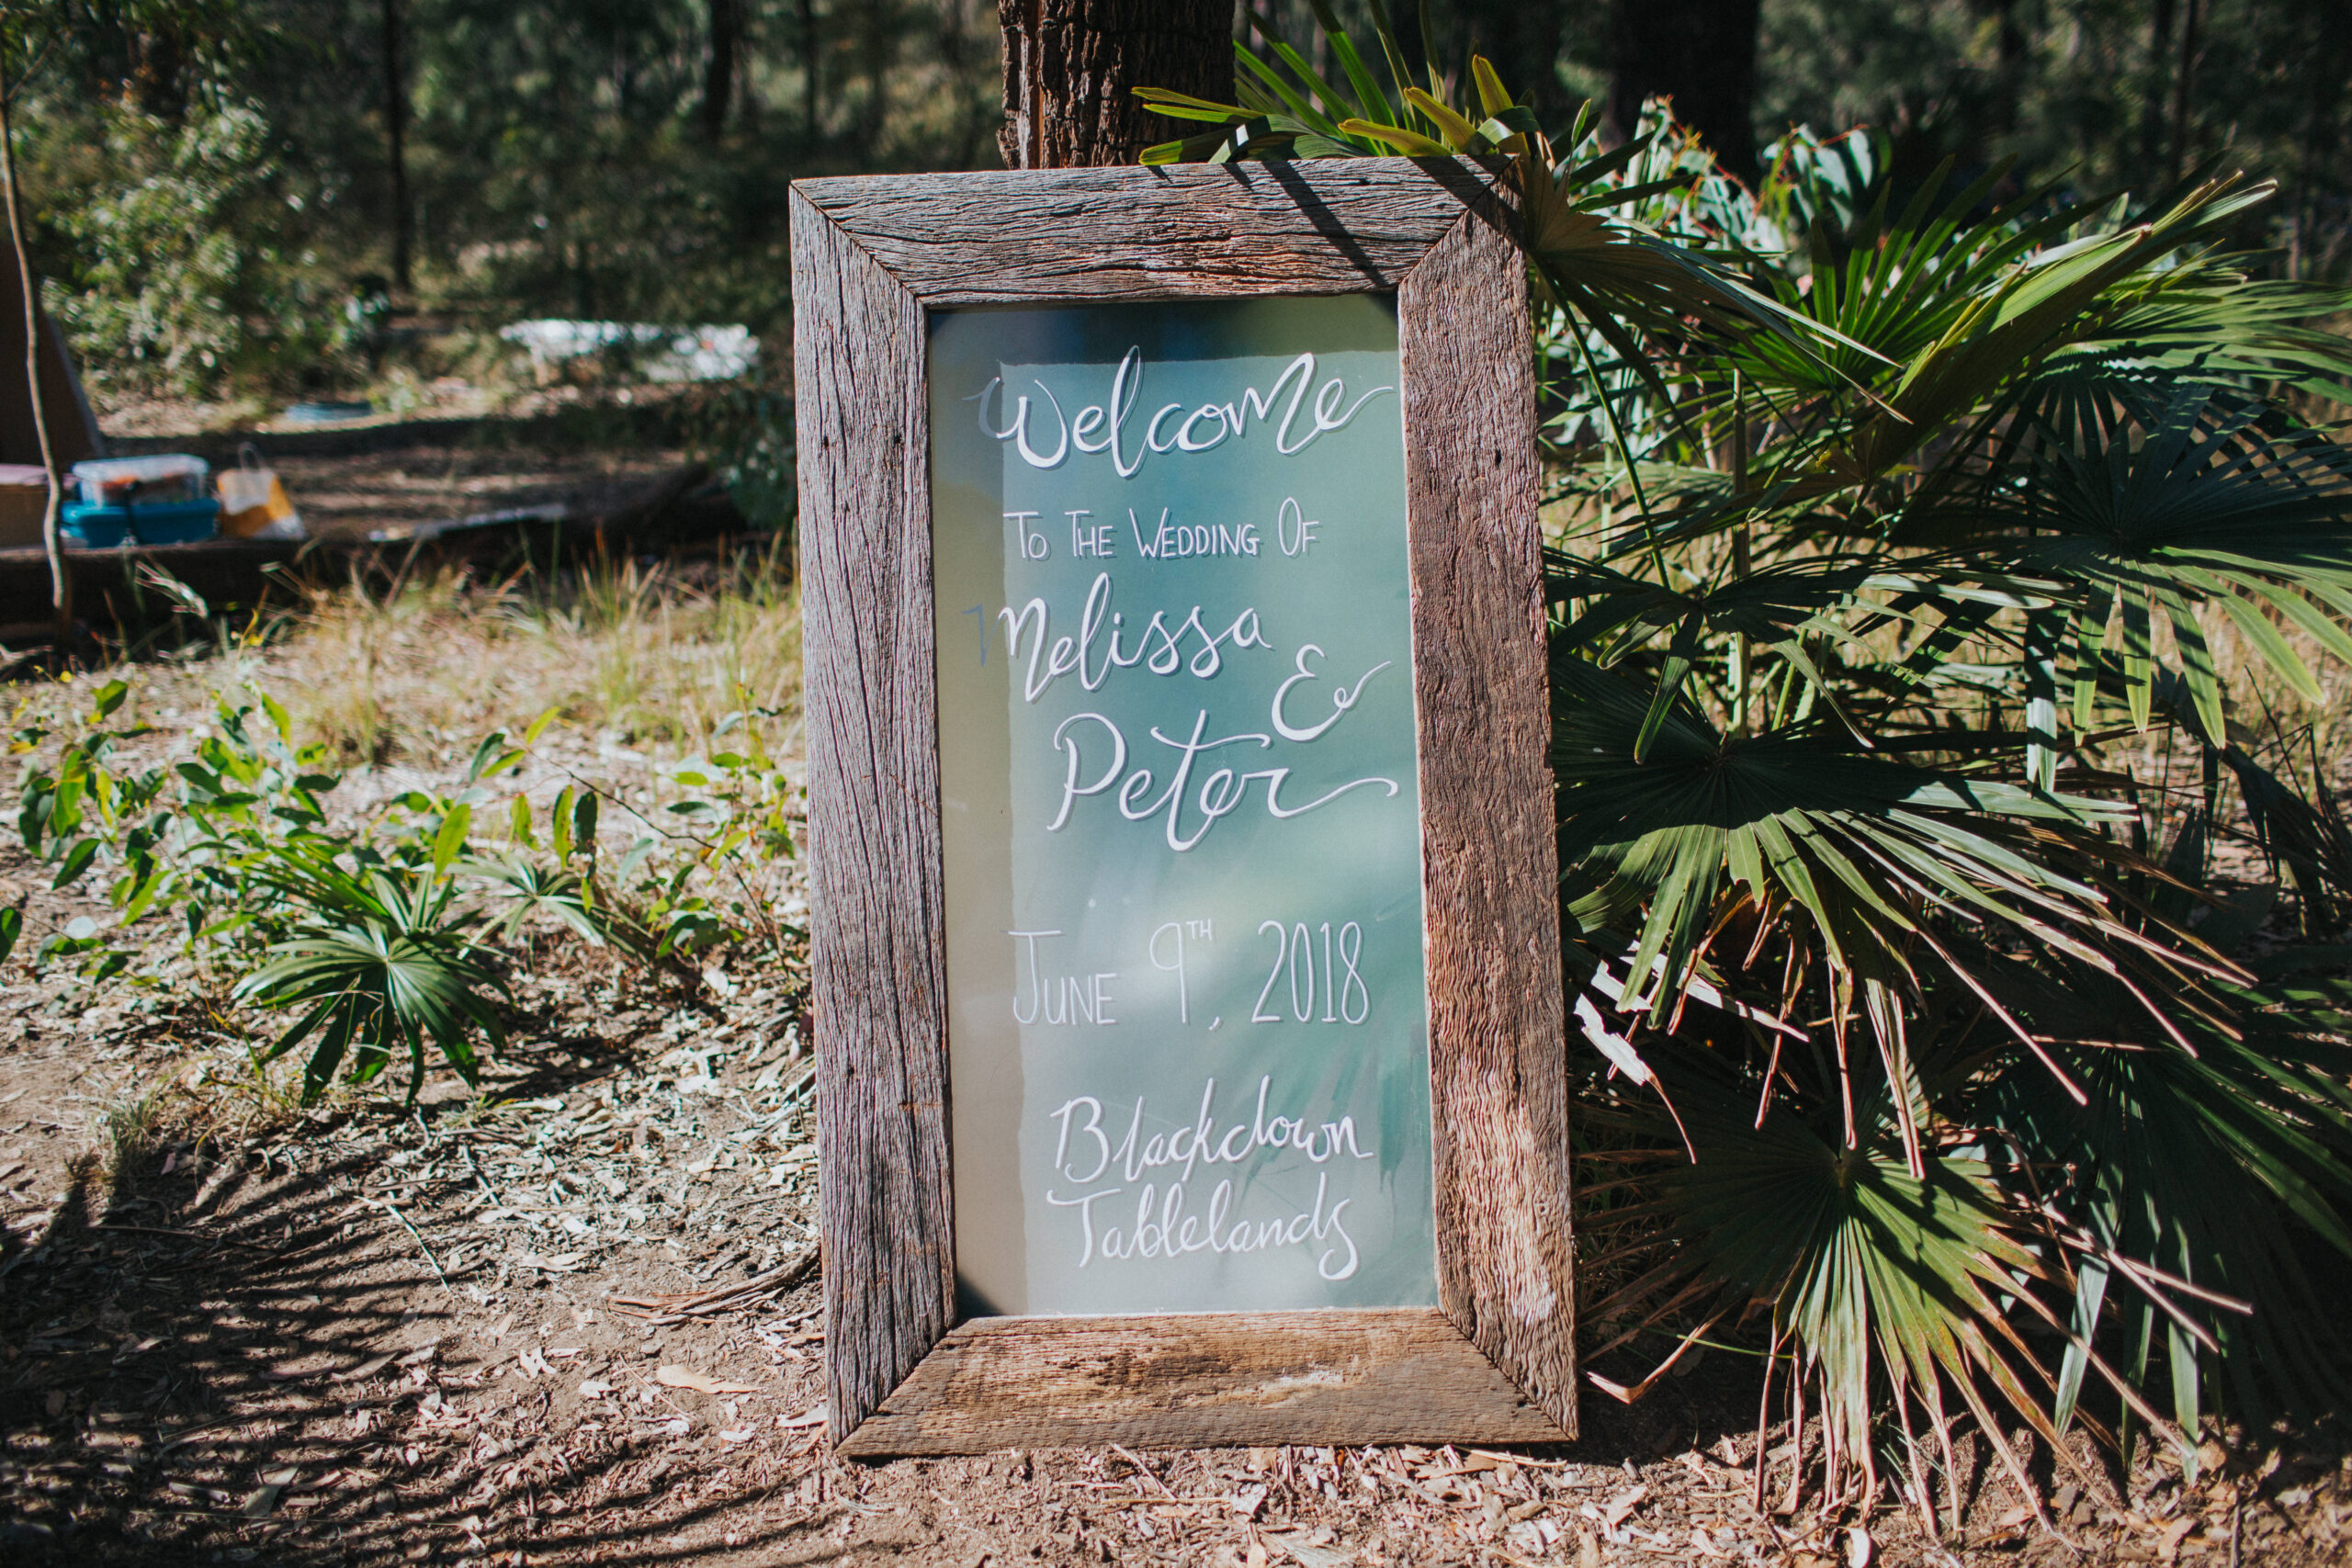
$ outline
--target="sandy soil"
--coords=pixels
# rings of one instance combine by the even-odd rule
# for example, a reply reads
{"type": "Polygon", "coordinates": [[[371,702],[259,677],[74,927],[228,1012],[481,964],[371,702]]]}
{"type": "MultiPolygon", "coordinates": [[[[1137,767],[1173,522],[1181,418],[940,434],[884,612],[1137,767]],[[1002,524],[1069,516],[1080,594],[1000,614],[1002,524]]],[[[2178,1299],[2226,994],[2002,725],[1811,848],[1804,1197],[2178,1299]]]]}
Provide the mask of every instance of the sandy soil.
{"type": "MultiPolygon", "coordinates": [[[[245,1042],[198,975],[89,992],[17,959],[0,974],[0,1564],[716,1564],[1182,1563],[1220,1565],[1774,1563],[1804,1564],[2339,1563],[2352,1559],[2352,1471],[2340,1433],[2249,1436],[2195,1487],[2153,1459],[2119,1487],[2096,1455],[2087,1489],[2031,1457],[2061,1535],[2041,1527],[1979,1438],[1963,1439],[1964,1528],[1934,1540],[1894,1506],[1823,1511],[1816,1487],[1793,1503],[1788,1431],[1767,1432],[1763,1506],[1757,1506],[1756,1378],[1738,1356],[1690,1357],[1631,1409],[1588,1390],[1582,1442],[1527,1452],[1408,1448],[1009,1452],[949,1461],[846,1463],[824,1446],[809,1040],[791,971],[691,988],[560,956],[518,978],[519,1017],[479,1097],[437,1076],[414,1111],[369,1096],[306,1114],[256,1087],[245,1042]]],[[[106,911],[78,889],[56,895],[11,839],[0,846],[0,904],[26,906],[29,931],[106,911]]],[[[1650,1369],[1604,1360],[1600,1370],[1630,1385],[1650,1369]]],[[[462,768],[461,748],[413,767],[462,768]]]]}

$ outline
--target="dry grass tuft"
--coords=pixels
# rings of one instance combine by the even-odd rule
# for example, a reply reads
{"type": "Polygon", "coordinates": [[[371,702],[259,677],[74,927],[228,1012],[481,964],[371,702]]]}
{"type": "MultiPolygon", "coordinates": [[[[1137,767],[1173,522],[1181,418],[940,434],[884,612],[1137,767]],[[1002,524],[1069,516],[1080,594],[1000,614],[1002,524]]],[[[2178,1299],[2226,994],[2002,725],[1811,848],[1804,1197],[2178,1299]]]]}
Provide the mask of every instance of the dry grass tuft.
{"type": "Polygon", "coordinates": [[[447,573],[375,593],[356,585],[322,595],[310,605],[293,636],[250,657],[236,678],[270,687],[294,714],[307,739],[325,742],[347,765],[442,764],[493,729],[517,730],[551,708],[569,725],[614,744],[659,755],[695,751],[728,724],[754,724],[773,752],[786,750],[797,728],[799,618],[797,593],[775,558],[753,558],[717,569],[598,562],[549,583],[534,579],[485,588],[447,573]]]}

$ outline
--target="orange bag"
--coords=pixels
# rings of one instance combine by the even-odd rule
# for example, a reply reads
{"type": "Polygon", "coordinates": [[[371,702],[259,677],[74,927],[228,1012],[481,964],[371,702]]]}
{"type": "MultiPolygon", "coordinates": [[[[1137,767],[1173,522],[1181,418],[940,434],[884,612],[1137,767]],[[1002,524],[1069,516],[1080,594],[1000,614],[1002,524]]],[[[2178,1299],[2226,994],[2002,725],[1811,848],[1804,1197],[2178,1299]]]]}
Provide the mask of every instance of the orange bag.
{"type": "Polygon", "coordinates": [[[220,531],[226,536],[246,538],[301,539],[307,536],[298,513],[275,472],[265,466],[257,450],[249,443],[241,448],[239,467],[224,469],[216,477],[216,487],[222,510],[220,531]]]}

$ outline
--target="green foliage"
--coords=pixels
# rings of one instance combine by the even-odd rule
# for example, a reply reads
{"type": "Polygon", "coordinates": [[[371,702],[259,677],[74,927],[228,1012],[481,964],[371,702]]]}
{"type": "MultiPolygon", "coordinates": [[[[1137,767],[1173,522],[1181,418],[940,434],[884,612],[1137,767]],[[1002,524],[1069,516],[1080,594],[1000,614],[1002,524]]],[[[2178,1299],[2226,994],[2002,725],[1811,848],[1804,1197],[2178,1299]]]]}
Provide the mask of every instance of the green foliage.
{"type": "Polygon", "coordinates": [[[268,962],[238,981],[234,994],[274,1009],[307,1009],[266,1051],[270,1057],[314,1041],[305,1072],[305,1099],[316,1099],[349,1056],[352,1082],[370,1082],[404,1045],[413,1100],[424,1077],[424,1043],[428,1034],[466,1082],[474,1082],[478,1066],[470,1038],[478,1031],[495,1044],[504,1037],[492,998],[504,987],[468,936],[472,919],[451,907],[458,891],[447,864],[463,841],[466,824],[461,807],[446,819],[422,865],[412,852],[389,861],[365,854],[355,870],[339,863],[335,847],[295,840],[279,844],[255,869],[254,883],[300,911],[294,931],[267,949],[268,962]]]}
{"type": "Polygon", "coordinates": [[[755,376],[716,387],[680,412],[686,445],[703,455],[751,525],[789,543],[797,515],[797,479],[792,399],[782,378],[783,355],[772,353],[755,376]]]}
{"type": "Polygon", "coordinates": [[[2289,720],[2324,717],[2352,664],[2352,500],[2344,449],[2282,400],[2352,387],[2352,348],[2310,323],[2348,302],[2328,289],[2251,279],[2222,245],[2260,209],[2267,186],[2201,175],[2145,202],[2014,189],[2002,168],[1963,183],[1947,168],[1896,186],[1885,140],[1786,136],[1750,190],[1654,108],[1633,142],[1601,153],[1588,108],[1556,144],[1527,127],[1483,60],[1470,62],[1483,121],[1406,78],[1392,35],[1375,20],[1394,96],[1331,35],[1343,87],[1274,41],[1235,107],[1156,100],[1217,128],[1153,156],[1507,155],[1524,202],[1552,491],[1547,557],[1564,910],[1577,1028],[1594,1048],[1582,1135],[1614,1175],[1579,1239],[1622,1272],[1582,1315],[1613,1340],[1763,1313],[1766,1347],[1828,1419],[1830,1491],[1896,1453],[1900,1490],[1928,1515],[1956,1415],[1998,1429],[2002,1404],[2052,1440],[2078,1420],[2112,1443],[2157,1430],[2190,1465],[2203,1419],[2323,1407],[2352,1393],[2352,1340],[2329,1300],[2352,1267],[2352,1004],[2340,941],[2352,910],[2352,839],[2316,751],[2300,778],[2289,720]],[[2214,881],[2214,844],[2233,834],[2273,869],[2254,886],[2214,881]],[[1915,1413],[1945,1439],[1940,1460],[1913,1442],[1915,1413]],[[2164,758],[2178,752],[2200,783],[2177,791],[2164,758]]]}
{"type": "MultiPolygon", "coordinates": [[[[2341,451],[2269,399],[2279,383],[2346,373],[2342,348],[2256,324],[2210,247],[2257,195],[2222,180],[2178,191],[2120,225],[2107,206],[1992,209],[1982,187],[1943,195],[1932,180],[1898,210],[1879,181],[1850,204],[1817,200],[1798,245],[1740,254],[1757,289],[1870,355],[1758,333],[1721,337],[1657,367],[1672,403],[1630,376],[1584,392],[1641,441],[1570,447],[1564,496],[1608,519],[1558,573],[1561,658],[1589,650],[1656,712],[1691,693],[1716,726],[1714,788],[1739,792],[1749,750],[1818,752],[1732,807],[1768,848],[1698,843],[1668,810],[1675,746],[1641,750],[1645,721],[1619,714],[1623,768],[1606,782],[1648,814],[1622,828],[1582,756],[1561,770],[1568,841],[1618,846],[1571,869],[1570,890],[1613,874],[1570,907],[1595,953],[1661,954],[1660,998],[1697,976],[1834,1038],[1837,1064],[1781,1061],[1737,1094],[1765,1123],[1839,1107],[1845,1148],[1860,1154],[1888,1135],[1916,1181],[1989,1135],[2007,1145],[1986,1172],[2002,1219],[1972,1245],[1985,1282],[1962,1291],[1930,1258],[1923,1218],[1903,1271],[1849,1270],[1841,1310],[1877,1325],[1884,1395],[1943,1417],[1919,1345],[1972,1406],[1986,1386],[2047,1432],[2075,1413],[2086,1371],[2098,1371],[2127,1417],[2167,1427],[2184,1452],[2215,1399],[2244,1415],[2325,1402],[2348,1386],[2352,1355],[2294,1259],[2315,1245],[2351,1258],[2352,1124],[2325,1069],[2344,1046],[2337,1015],[2264,991],[2225,952],[2228,921],[2210,919],[2203,850],[2221,823],[2211,794],[2161,857],[2147,801],[2098,752],[2165,722],[2201,739],[2231,733],[2222,645],[2291,699],[2321,700],[2313,660],[2345,655],[2352,582],[2341,451]],[[1855,801],[1855,770],[1894,784],[1922,764],[1939,774],[1933,801],[1855,801]],[[2163,1366],[2093,1348],[2102,1330],[2143,1343],[2160,1317],[2172,1348],[2163,1366]],[[2076,1336],[2058,1367],[2045,1366],[2013,1321],[2026,1315],[2076,1336]],[[2036,1169],[2084,1169],[2095,1179],[2037,1191],[2036,1169]],[[1868,1026],[1878,1060],[1848,1055],[1849,1027],[1868,1026]],[[1775,857],[1776,836],[1813,852],[1775,857]],[[1857,1105],[1889,1107],[1882,1130],[1857,1105]]],[[[1800,1295],[1777,1295],[1775,1318],[1817,1371],[1844,1452],[1870,1470],[1869,1378],[1800,1295]]],[[[2341,905],[2324,833],[2303,833],[2307,913],[2341,905]]],[[[1760,1183],[1719,1189],[1758,1233],[1785,1226],[1789,1204],[1760,1183]]],[[[1611,716],[1570,681],[1559,684],[1563,742],[1611,716]]],[[[1760,232],[1774,190],[1763,196],[1711,236],[1725,249],[1760,232]]],[[[2267,817],[2315,829],[2327,816],[2280,784],[2267,817]]],[[[1684,1122],[1709,1119],[1703,1077],[1690,1074],[1684,1122]]],[[[2337,303],[2310,289],[2296,303],[2306,319],[2337,303]]]]}
{"type": "Polygon", "coordinates": [[[1414,81],[1383,6],[1374,6],[1374,31],[1390,84],[1383,88],[1325,0],[1311,0],[1333,56],[1344,65],[1344,88],[1327,80],[1254,9],[1249,17],[1275,60],[1269,63],[1237,42],[1239,105],[1223,105],[1146,86],[1136,95],[1168,117],[1208,123],[1216,130],[1146,150],[1143,162],[1385,155],[1504,157],[1512,161],[1532,283],[1544,300],[1574,318],[1645,384],[1665,393],[1634,339],[1644,330],[1671,333],[1687,318],[1726,328],[1739,322],[1786,334],[1789,313],[1689,248],[1669,242],[1631,210],[1697,180],[1695,170],[1668,168],[1658,178],[1626,178],[1660,140],[1657,130],[1611,152],[1600,148],[1598,111],[1581,105],[1559,155],[1528,108],[1515,102],[1489,62],[1474,56],[1469,70],[1478,99],[1475,108],[1447,103],[1448,85],[1432,65],[1424,83],[1414,81]]]}
{"type": "Polygon", "coordinates": [[[2278,259],[2305,276],[2342,273],[2344,230],[2323,215],[2340,207],[2352,170],[2341,158],[2345,106],[2335,89],[2352,59],[2352,20],[2336,6],[2276,6],[2262,0],[2203,0],[2196,6],[2189,80],[2180,80],[2188,5],[2116,0],[1992,8],[1965,0],[1767,0],[1762,8],[1754,118],[1766,139],[1792,124],[1878,126],[1886,130],[1894,177],[1908,185],[1950,157],[1979,169],[2013,158],[2037,180],[2057,178],[2091,189],[2164,180],[2226,145],[2233,161],[2288,183],[2287,197],[2261,219],[2289,254],[2278,259]]]}
{"type": "Polygon", "coordinates": [[[324,349],[330,327],[317,289],[282,238],[290,215],[264,115],[250,103],[193,108],[175,124],[119,106],[77,116],[102,138],[103,152],[74,201],[55,208],[54,226],[67,243],[68,266],[50,301],[84,365],[105,384],[188,392],[209,389],[269,355],[313,355],[324,349]]]}
{"type": "MultiPolygon", "coordinates": [[[[803,175],[992,164],[1001,87],[993,17],[959,0],[812,0],[795,8],[743,9],[729,57],[718,58],[707,0],[636,0],[627,5],[404,0],[389,14],[379,0],[107,0],[106,4],[33,6],[17,118],[34,252],[100,403],[156,392],[212,398],[362,388],[396,405],[404,386],[458,371],[494,391],[518,366],[493,335],[501,323],[545,316],[663,323],[742,322],[779,345],[787,334],[786,186],[803,175]],[[405,105],[396,186],[389,104],[396,90],[405,105]],[[386,16],[398,17],[400,82],[387,80],[386,16]],[[405,231],[411,277],[397,278],[395,234],[405,231]],[[368,320],[370,300],[389,301],[393,318],[368,320]]],[[[776,515],[773,456],[744,451],[754,515],[776,515]]]]}
{"type": "MultiPolygon", "coordinates": [[[[543,833],[528,795],[501,795],[499,782],[527,763],[550,712],[517,742],[496,731],[482,740],[456,795],[405,792],[372,821],[352,826],[330,811],[340,781],[324,745],[296,745],[292,717],[267,694],[254,693],[257,706],[223,701],[190,755],[168,766],[123,767],[124,744],[149,737],[145,727],[115,728],[129,691],[120,680],[103,685],[68,735],[20,728],[15,748],[34,759],[56,741],[54,763],[28,765],[20,787],[19,838],[63,889],[100,866],[111,873],[112,927],[79,917],[40,944],[37,963],[69,962],[91,984],[130,974],[154,919],[174,913],[186,947],[222,976],[233,999],[295,1015],[260,1052],[270,1059],[307,1047],[303,1099],[315,1101],[340,1076],[363,1085],[404,1062],[411,1101],[423,1087],[428,1043],[469,1084],[478,1076],[478,1040],[501,1044],[507,972],[546,928],[701,984],[687,958],[727,944],[751,944],[780,958],[802,939],[757,885],[760,868],[794,854],[791,785],[756,743],[674,771],[675,796],[652,818],[575,778],[549,802],[543,833]],[[608,871],[600,838],[607,801],[641,829],[608,871]],[[507,829],[503,851],[476,849],[477,820],[507,829]]],[[[13,948],[21,915],[0,930],[13,948]]],[[[755,735],[743,712],[728,727],[755,735]]]]}

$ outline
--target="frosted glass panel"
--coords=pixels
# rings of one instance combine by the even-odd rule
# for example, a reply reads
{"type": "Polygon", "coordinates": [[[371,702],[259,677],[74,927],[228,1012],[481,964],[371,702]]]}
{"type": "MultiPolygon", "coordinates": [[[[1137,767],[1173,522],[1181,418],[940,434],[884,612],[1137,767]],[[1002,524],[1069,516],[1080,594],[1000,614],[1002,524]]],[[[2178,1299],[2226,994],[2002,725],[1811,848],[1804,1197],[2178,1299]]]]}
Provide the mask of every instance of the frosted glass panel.
{"type": "Polygon", "coordinates": [[[1419,810],[1396,325],[1392,300],[1351,298],[938,312],[929,348],[957,1269],[965,1312],[977,1315],[1432,1305],[1436,1293],[1419,810]]]}

